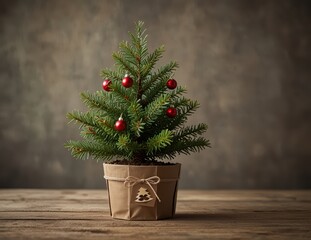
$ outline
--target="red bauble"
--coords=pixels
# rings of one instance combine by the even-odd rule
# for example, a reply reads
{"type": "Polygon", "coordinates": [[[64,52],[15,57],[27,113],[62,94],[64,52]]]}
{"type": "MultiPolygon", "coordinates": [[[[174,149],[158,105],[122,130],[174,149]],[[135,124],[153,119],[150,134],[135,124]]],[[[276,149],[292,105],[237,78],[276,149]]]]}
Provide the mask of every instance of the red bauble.
{"type": "Polygon", "coordinates": [[[125,130],[126,128],[126,122],[120,117],[116,122],[114,126],[115,130],[120,132],[125,130]]]}
{"type": "Polygon", "coordinates": [[[126,88],[128,88],[132,87],[133,83],[133,79],[132,78],[127,75],[129,74],[126,74],[122,81],[122,85],[126,88]]]}
{"type": "Polygon", "coordinates": [[[176,117],[177,113],[177,109],[173,107],[169,107],[166,111],[166,115],[171,118],[172,118],[176,117]]]}
{"type": "Polygon", "coordinates": [[[174,79],[169,79],[166,84],[169,89],[175,89],[177,86],[177,81],[174,79]]]}
{"type": "Polygon", "coordinates": [[[108,79],[107,79],[103,81],[102,86],[105,91],[110,91],[110,87],[109,86],[111,83],[112,82],[108,79]]]}

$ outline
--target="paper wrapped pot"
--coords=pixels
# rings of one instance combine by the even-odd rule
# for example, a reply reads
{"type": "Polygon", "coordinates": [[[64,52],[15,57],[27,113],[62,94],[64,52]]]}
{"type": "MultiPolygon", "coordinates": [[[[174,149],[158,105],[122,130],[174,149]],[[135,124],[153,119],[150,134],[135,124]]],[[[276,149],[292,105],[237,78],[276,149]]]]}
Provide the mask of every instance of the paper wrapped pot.
{"type": "Polygon", "coordinates": [[[104,163],[104,171],[108,193],[109,204],[110,208],[110,213],[113,218],[129,220],[156,220],[170,218],[174,216],[176,207],[177,193],[181,164],[168,165],[150,166],[122,165],[104,163]]]}

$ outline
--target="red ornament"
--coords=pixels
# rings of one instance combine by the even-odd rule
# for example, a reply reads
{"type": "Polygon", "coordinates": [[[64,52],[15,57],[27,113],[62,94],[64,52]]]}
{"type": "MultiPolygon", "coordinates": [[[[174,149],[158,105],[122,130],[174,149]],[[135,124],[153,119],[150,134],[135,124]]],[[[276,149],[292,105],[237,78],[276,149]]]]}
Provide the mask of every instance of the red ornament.
{"type": "Polygon", "coordinates": [[[172,118],[176,117],[177,113],[177,109],[173,107],[169,107],[166,111],[166,115],[171,118],[172,118]]]}
{"type": "Polygon", "coordinates": [[[122,81],[122,85],[126,88],[128,88],[132,87],[133,83],[133,79],[127,74],[126,74],[122,81]]]}
{"type": "Polygon", "coordinates": [[[126,123],[121,116],[116,122],[114,126],[115,130],[120,132],[125,130],[126,128],[126,123]]]}
{"type": "Polygon", "coordinates": [[[105,91],[110,91],[110,87],[109,86],[111,83],[112,82],[108,79],[107,79],[103,81],[102,86],[105,91]]]}
{"type": "Polygon", "coordinates": [[[177,86],[177,81],[174,79],[169,79],[166,84],[169,89],[175,89],[177,86]]]}

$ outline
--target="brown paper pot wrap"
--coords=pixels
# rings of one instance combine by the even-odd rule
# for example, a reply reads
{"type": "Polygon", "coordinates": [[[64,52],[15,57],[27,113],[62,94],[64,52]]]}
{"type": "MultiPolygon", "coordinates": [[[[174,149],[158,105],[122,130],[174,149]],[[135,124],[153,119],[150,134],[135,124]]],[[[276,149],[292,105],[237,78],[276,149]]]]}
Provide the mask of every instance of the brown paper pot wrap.
{"type": "Polygon", "coordinates": [[[152,166],[119,165],[115,164],[104,164],[104,170],[108,193],[109,199],[110,213],[113,218],[129,220],[155,220],[169,218],[173,217],[175,213],[176,205],[178,182],[180,172],[181,164],[170,165],[152,166]]]}

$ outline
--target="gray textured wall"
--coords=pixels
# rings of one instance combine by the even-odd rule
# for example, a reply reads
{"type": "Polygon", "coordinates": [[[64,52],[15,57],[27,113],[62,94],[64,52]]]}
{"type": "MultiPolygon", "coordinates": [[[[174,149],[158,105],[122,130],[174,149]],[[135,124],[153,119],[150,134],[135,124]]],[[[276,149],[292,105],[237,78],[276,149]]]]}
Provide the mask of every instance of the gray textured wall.
{"type": "Polygon", "coordinates": [[[64,114],[74,109],[84,109],[79,97],[80,91],[101,89],[100,68],[112,66],[111,53],[116,50],[120,41],[127,38],[127,32],[133,29],[133,22],[143,20],[148,28],[150,49],[165,44],[167,50],[162,63],[172,59],[177,60],[181,66],[175,77],[181,85],[186,85],[190,97],[198,99],[201,103],[201,109],[190,119],[190,123],[205,122],[211,127],[206,136],[211,140],[213,148],[197,154],[176,159],[183,164],[181,187],[186,188],[311,188],[311,97],[311,1],[167,1],[92,1],[14,1],[0,1],[0,110],[0,187],[36,187],[67,188],[73,187],[90,188],[104,187],[101,162],[74,160],[62,146],[66,140],[79,137],[76,126],[68,125],[64,114]]]}

